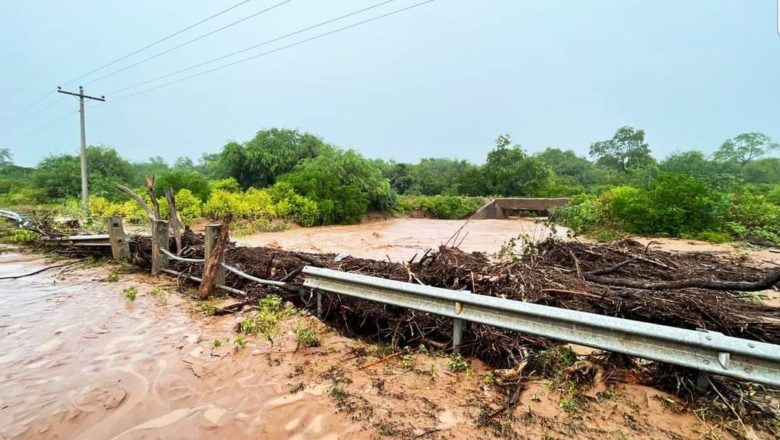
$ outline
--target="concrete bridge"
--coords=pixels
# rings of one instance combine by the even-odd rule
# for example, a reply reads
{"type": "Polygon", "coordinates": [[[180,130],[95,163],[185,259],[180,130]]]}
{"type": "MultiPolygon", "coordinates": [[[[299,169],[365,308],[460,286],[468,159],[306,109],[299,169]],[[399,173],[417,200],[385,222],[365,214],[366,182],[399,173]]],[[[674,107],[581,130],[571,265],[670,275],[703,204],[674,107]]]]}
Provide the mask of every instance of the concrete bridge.
{"type": "Polygon", "coordinates": [[[472,219],[501,219],[520,215],[524,211],[532,211],[541,215],[548,215],[554,209],[568,205],[569,198],[499,198],[490,200],[484,205],[473,215],[472,219]]]}

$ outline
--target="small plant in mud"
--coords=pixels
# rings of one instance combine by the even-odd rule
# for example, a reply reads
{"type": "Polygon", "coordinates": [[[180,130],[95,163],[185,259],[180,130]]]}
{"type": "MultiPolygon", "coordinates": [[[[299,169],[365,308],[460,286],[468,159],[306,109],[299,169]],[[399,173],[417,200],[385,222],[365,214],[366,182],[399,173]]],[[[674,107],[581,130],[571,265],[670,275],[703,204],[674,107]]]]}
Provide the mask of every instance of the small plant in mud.
{"type": "Polygon", "coordinates": [[[330,388],[329,392],[329,396],[335,400],[339,403],[344,402],[350,395],[342,388],[336,385],[335,385],[330,388]]]}
{"type": "Polygon", "coordinates": [[[211,316],[215,314],[217,309],[215,305],[210,301],[206,301],[201,304],[201,311],[203,312],[205,316],[211,316]]]}
{"type": "Polygon", "coordinates": [[[259,305],[259,311],[254,315],[243,320],[239,325],[240,331],[245,334],[261,334],[273,345],[273,337],[278,334],[280,322],[285,318],[293,314],[294,310],[290,307],[284,306],[280,297],[275,295],[268,295],[260,300],[259,305]]]}
{"type": "Polygon", "coordinates": [[[107,276],[107,282],[118,282],[120,277],[119,278],[119,274],[116,270],[112,270],[107,276]]]}
{"type": "Polygon", "coordinates": [[[244,336],[240,334],[237,334],[234,340],[234,352],[238,352],[246,348],[247,343],[244,336]]]}
{"type": "Polygon", "coordinates": [[[495,379],[491,371],[487,373],[485,373],[482,378],[482,382],[489,385],[495,383],[495,379]]]}
{"type": "Polygon", "coordinates": [[[123,290],[124,295],[127,300],[132,302],[136,299],[138,292],[137,288],[133,286],[127,288],[123,290]]]}
{"type": "Polygon", "coordinates": [[[222,343],[223,343],[221,339],[217,338],[215,340],[214,338],[213,345],[216,349],[217,348],[221,347],[222,343]]]}
{"type": "Polygon", "coordinates": [[[317,347],[321,345],[321,340],[317,335],[315,330],[309,327],[299,326],[295,330],[297,337],[297,341],[299,345],[306,347],[317,347]]]}
{"type": "Polygon", "coordinates": [[[164,289],[158,286],[153,289],[152,294],[153,296],[157,298],[158,302],[163,305],[167,305],[168,301],[169,295],[164,289]]]}
{"type": "Polygon", "coordinates": [[[385,423],[381,423],[378,427],[378,431],[381,436],[395,436],[399,433],[398,432],[392,425],[385,423]]]}
{"type": "Polygon", "coordinates": [[[573,414],[577,412],[579,406],[577,400],[573,395],[568,397],[562,398],[559,402],[559,408],[564,411],[568,413],[573,414]]]}
{"type": "Polygon", "coordinates": [[[448,365],[448,369],[452,372],[463,372],[469,370],[470,366],[468,362],[464,359],[460,353],[455,353],[449,356],[448,365]]]}
{"type": "Polygon", "coordinates": [[[415,355],[411,348],[407,346],[403,348],[403,353],[401,356],[401,362],[403,369],[409,371],[414,369],[415,363],[415,355]]]}
{"type": "Polygon", "coordinates": [[[437,368],[435,363],[432,363],[429,371],[430,377],[433,382],[437,376],[437,368]]]}

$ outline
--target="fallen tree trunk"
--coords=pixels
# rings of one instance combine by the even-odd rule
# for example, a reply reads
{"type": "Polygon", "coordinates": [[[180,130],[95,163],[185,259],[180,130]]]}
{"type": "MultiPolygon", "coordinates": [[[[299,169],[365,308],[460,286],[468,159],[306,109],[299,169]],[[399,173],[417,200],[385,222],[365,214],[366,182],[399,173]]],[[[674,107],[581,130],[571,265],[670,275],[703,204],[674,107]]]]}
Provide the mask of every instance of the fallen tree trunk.
{"type": "Polygon", "coordinates": [[[780,268],[770,273],[762,279],[755,281],[727,281],[699,278],[670,281],[650,281],[618,277],[605,277],[590,273],[585,273],[585,280],[604,285],[650,290],[663,290],[693,288],[703,288],[712,290],[735,291],[757,291],[769,289],[780,281],[780,268]]]}

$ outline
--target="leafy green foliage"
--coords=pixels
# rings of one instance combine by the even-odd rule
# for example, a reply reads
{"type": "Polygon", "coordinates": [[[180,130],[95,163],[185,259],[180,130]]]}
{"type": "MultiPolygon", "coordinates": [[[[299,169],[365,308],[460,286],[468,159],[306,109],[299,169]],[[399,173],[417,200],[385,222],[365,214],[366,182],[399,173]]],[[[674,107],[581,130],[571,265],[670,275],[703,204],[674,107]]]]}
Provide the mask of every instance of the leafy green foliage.
{"type": "MultiPolygon", "coordinates": [[[[104,197],[110,200],[119,200],[120,194],[112,187],[115,182],[128,182],[133,180],[134,174],[132,165],[127,161],[119,156],[113,148],[89,146],[87,150],[87,159],[89,166],[89,180],[90,191],[92,195],[104,197]]],[[[33,175],[33,180],[38,187],[44,190],[49,198],[56,199],[79,196],[81,191],[80,170],[80,157],[76,155],[63,155],[51,155],[39,162],[33,175]]]]}
{"type": "Polygon", "coordinates": [[[297,326],[295,332],[297,337],[297,341],[300,346],[307,347],[317,347],[321,345],[321,340],[318,336],[315,330],[309,327],[303,326],[297,326]]]}
{"type": "Polygon", "coordinates": [[[753,132],[740,134],[732,139],[727,139],[714,155],[715,159],[720,162],[735,162],[743,166],[747,165],[751,161],[761,157],[769,152],[780,148],[780,144],[774,143],[770,137],[762,133],[757,133],[753,132]]]}
{"type": "Polygon", "coordinates": [[[274,129],[259,131],[253,139],[243,144],[231,142],[226,145],[216,158],[216,170],[223,177],[234,177],[242,189],[246,189],[250,187],[266,187],[274,184],[278,177],[291,171],[304,159],[316,157],[322,151],[331,148],[314,135],[293,130],[273,128],[274,129]]]}
{"type": "Polygon", "coordinates": [[[461,219],[469,217],[477,211],[485,201],[480,198],[468,198],[460,196],[446,196],[438,195],[436,196],[403,196],[399,197],[398,208],[403,213],[411,213],[415,211],[421,211],[434,218],[443,219],[461,219]]]}
{"type": "Polygon", "coordinates": [[[483,169],[484,188],[481,195],[492,194],[504,196],[533,196],[548,184],[552,174],[551,169],[541,160],[536,157],[528,155],[519,144],[509,148],[511,141],[508,135],[498,137],[496,144],[496,148],[488,153],[486,163],[483,169]]]}
{"type": "Polygon", "coordinates": [[[284,190],[291,188],[294,192],[316,202],[319,213],[319,221],[326,224],[333,223],[345,224],[358,222],[371,209],[390,211],[396,204],[395,194],[390,187],[389,183],[374,164],[352,150],[345,151],[329,149],[314,158],[305,160],[292,172],[281,177],[279,182],[288,186],[280,187],[284,190]]]}
{"type": "Polygon", "coordinates": [[[614,136],[610,139],[593,143],[590,147],[590,156],[595,158],[600,165],[626,172],[633,169],[645,166],[649,163],[653,162],[650,152],[649,146],[645,141],[645,134],[644,130],[626,126],[618,129],[614,136]]]}
{"type": "Polygon", "coordinates": [[[157,196],[163,196],[165,188],[173,188],[177,193],[185,189],[202,201],[207,200],[211,191],[208,180],[200,173],[194,170],[178,169],[174,169],[160,174],[156,179],[157,196]]]}

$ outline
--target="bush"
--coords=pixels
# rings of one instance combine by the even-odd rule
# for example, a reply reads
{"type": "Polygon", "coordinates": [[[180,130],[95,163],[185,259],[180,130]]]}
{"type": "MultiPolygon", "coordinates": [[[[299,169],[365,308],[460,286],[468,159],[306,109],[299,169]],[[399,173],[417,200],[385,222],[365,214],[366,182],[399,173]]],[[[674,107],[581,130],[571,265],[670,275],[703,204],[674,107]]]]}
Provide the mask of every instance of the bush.
{"type": "Polygon", "coordinates": [[[202,211],[204,216],[213,219],[220,219],[231,213],[236,217],[244,217],[248,209],[242,205],[241,195],[236,193],[229,192],[219,189],[214,189],[208,200],[204,205],[202,211]]]}
{"type": "Polygon", "coordinates": [[[276,208],[270,194],[265,190],[260,190],[253,188],[249,188],[244,194],[242,198],[242,203],[246,205],[247,215],[251,218],[264,218],[268,219],[276,217],[276,208]]]}
{"type": "Polygon", "coordinates": [[[413,211],[422,211],[433,218],[444,219],[460,219],[468,217],[475,213],[479,209],[483,203],[483,199],[479,198],[470,198],[459,196],[446,196],[439,195],[435,196],[400,196],[398,202],[397,209],[404,213],[409,213],[413,211]]]}
{"type": "Polygon", "coordinates": [[[196,197],[189,189],[182,189],[177,192],[175,196],[176,206],[183,224],[190,224],[193,220],[202,216],[202,207],[201,200],[196,197]]]}
{"type": "Polygon", "coordinates": [[[223,179],[215,180],[209,182],[209,186],[211,191],[217,190],[232,193],[240,193],[241,189],[236,179],[232,177],[223,179]]]}

